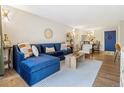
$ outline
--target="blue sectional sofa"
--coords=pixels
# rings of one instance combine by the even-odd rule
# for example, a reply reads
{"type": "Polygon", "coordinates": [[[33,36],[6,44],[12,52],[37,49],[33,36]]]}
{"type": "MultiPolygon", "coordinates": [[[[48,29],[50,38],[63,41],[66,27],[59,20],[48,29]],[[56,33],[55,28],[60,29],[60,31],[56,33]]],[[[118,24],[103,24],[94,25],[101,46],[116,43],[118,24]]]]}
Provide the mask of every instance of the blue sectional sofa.
{"type": "Polygon", "coordinates": [[[24,58],[24,54],[20,52],[20,51],[17,45],[14,45],[13,48],[13,67],[20,76],[26,81],[29,86],[30,86],[45,78],[54,73],[60,70],[60,60],[62,60],[66,57],[63,56],[66,55],[70,53],[72,53],[71,49],[63,50],[61,50],[61,43],[51,43],[47,44],[31,44],[34,45],[38,48],[40,55],[37,57],[33,56],[26,59],[24,58]],[[55,48],[55,52],[46,53],[45,51],[46,47],[53,47],[55,48]]]}

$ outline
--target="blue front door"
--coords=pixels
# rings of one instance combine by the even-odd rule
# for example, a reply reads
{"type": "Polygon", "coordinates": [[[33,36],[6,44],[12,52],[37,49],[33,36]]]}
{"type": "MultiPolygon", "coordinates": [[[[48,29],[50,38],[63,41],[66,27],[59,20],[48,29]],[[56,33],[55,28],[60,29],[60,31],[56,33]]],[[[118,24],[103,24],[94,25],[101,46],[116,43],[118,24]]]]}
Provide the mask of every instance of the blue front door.
{"type": "Polygon", "coordinates": [[[105,43],[105,51],[115,51],[116,37],[116,31],[105,31],[104,35],[105,43]]]}

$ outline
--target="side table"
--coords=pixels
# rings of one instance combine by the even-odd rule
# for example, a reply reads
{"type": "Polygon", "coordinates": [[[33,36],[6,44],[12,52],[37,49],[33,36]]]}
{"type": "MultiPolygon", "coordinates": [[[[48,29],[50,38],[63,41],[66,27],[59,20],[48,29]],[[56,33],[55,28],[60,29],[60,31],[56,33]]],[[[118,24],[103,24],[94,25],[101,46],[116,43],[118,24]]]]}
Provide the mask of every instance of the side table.
{"type": "Polygon", "coordinates": [[[12,47],[10,46],[8,47],[3,47],[4,50],[7,50],[8,55],[7,53],[8,60],[6,61],[4,61],[5,66],[7,64],[8,64],[8,68],[11,69],[11,65],[10,67],[11,61],[11,55],[12,47]]]}

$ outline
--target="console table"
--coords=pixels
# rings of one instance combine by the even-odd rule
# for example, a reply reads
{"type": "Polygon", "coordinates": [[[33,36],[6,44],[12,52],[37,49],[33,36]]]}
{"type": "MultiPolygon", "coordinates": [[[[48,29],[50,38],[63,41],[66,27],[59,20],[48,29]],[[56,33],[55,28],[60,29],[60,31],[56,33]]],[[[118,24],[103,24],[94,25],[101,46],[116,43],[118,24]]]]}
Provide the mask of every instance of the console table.
{"type": "Polygon", "coordinates": [[[10,67],[11,61],[11,53],[12,47],[10,46],[8,47],[3,47],[4,50],[7,50],[7,54],[8,52],[7,57],[8,59],[5,61],[4,62],[5,65],[8,64],[8,68],[11,69],[11,65],[10,67]]]}

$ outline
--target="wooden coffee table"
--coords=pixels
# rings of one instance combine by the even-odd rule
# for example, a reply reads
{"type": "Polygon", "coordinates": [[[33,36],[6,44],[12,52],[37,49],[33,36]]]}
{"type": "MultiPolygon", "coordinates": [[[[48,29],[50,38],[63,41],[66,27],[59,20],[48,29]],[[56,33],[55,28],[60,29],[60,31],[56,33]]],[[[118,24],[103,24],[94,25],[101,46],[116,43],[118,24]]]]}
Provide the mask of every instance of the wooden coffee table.
{"type": "Polygon", "coordinates": [[[85,54],[81,52],[76,53],[78,54],[70,54],[66,56],[65,57],[65,65],[70,68],[75,69],[77,68],[77,63],[80,59],[81,61],[85,59],[85,54]]]}

